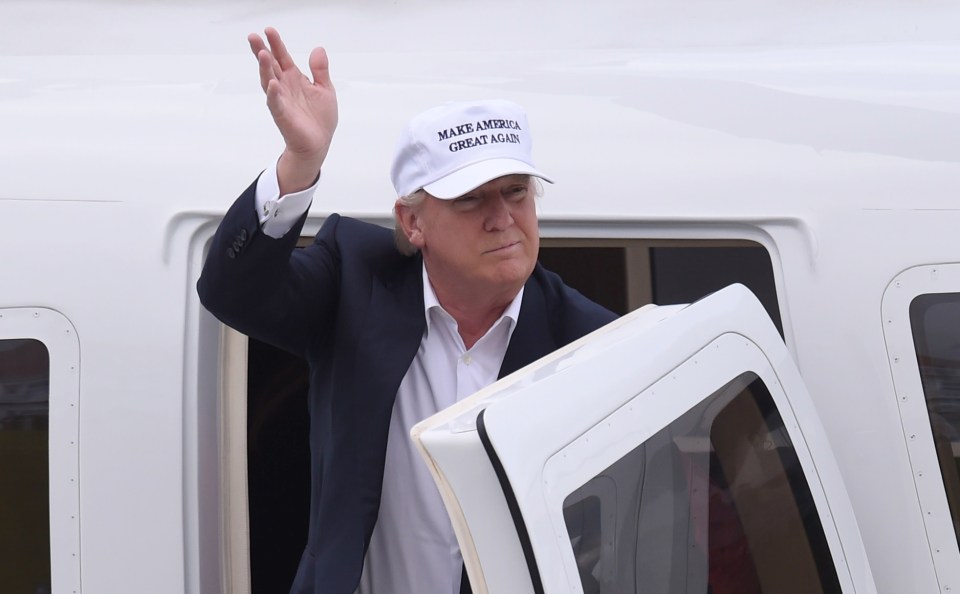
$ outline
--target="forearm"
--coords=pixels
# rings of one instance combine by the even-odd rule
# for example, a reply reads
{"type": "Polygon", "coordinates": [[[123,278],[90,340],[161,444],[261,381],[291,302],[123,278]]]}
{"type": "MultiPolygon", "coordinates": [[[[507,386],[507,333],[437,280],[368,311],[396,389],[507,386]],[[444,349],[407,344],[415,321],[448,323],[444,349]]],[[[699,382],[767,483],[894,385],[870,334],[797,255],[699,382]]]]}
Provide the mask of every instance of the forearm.
{"type": "Polygon", "coordinates": [[[294,251],[306,216],[301,216],[290,230],[280,238],[272,238],[263,233],[254,206],[256,183],[245,191],[229,210],[214,236],[197,288],[201,303],[219,319],[237,330],[293,352],[302,352],[311,334],[319,329],[329,288],[326,272],[330,268],[321,262],[309,261],[294,251]]]}

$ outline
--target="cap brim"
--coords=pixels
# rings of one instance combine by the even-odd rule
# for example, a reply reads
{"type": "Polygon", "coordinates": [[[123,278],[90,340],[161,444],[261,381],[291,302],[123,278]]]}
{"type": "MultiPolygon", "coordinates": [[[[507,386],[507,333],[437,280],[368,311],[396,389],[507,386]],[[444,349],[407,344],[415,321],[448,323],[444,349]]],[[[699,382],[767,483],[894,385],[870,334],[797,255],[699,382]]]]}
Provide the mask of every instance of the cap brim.
{"type": "Polygon", "coordinates": [[[553,181],[528,163],[519,160],[518,159],[491,159],[473,163],[453,172],[434,182],[424,186],[424,190],[434,197],[441,199],[451,199],[459,197],[492,180],[506,175],[519,174],[528,174],[539,178],[549,183],[553,181]]]}

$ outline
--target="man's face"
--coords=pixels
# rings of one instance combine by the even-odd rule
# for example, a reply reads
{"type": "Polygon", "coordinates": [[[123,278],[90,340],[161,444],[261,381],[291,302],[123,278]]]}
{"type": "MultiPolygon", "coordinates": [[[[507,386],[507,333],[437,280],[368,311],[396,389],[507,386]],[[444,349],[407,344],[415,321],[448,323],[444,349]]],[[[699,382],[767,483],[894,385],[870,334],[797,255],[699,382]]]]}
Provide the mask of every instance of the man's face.
{"type": "Polygon", "coordinates": [[[512,298],[532,273],[538,256],[539,235],[533,179],[526,175],[510,175],[495,179],[458,198],[444,201],[428,195],[417,210],[410,242],[421,250],[432,283],[437,288],[445,287],[447,291],[470,291],[474,296],[512,298]]]}

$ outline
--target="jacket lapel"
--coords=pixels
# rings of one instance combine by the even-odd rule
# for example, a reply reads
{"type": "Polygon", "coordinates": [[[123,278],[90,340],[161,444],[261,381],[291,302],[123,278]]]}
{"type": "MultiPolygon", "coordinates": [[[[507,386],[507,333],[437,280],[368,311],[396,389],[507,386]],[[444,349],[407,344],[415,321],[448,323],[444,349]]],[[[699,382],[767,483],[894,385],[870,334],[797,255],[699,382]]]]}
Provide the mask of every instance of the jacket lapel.
{"type": "Polygon", "coordinates": [[[525,286],[518,321],[510,340],[498,377],[501,378],[554,351],[558,346],[550,330],[547,306],[543,290],[532,275],[525,286]]]}
{"type": "Polygon", "coordinates": [[[378,374],[361,371],[357,381],[368,384],[371,394],[381,394],[388,396],[386,404],[388,410],[392,409],[396,389],[400,384],[419,348],[425,327],[421,265],[420,257],[408,259],[403,265],[376,276],[371,287],[370,307],[367,311],[364,336],[359,342],[365,350],[359,361],[377,361],[378,374]]]}

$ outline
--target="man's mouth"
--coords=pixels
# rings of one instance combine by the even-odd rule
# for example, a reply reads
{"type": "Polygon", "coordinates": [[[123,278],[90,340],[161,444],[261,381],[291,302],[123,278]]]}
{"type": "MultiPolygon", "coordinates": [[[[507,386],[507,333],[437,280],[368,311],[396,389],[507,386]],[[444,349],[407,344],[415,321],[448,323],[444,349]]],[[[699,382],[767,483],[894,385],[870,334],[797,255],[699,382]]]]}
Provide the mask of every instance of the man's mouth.
{"type": "Polygon", "coordinates": [[[520,244],[520,241],[514,241],[502,245],[498,247],[489,250],[485,253],[495,253],[508,250],[509,249],[520,244]]]}

